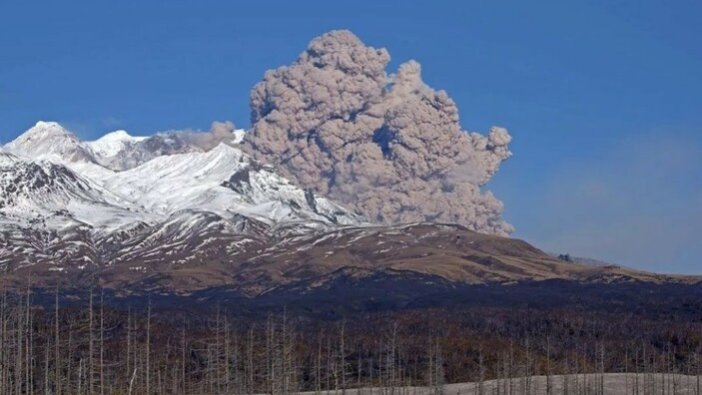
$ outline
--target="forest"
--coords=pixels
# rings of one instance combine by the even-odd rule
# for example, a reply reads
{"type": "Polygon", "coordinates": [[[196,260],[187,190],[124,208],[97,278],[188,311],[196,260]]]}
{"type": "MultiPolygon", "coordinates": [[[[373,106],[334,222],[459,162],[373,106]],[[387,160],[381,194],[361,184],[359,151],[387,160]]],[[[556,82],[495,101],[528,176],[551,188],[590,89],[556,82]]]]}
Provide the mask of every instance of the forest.
{"type": "Polygon", "coordinates": [[[56,288],[54,302],[37,303],[33,291],[3,293],[0,303],[0,394],[278,394],[351,390],[361,388],[382,388],[383,393],[406,393],[406,389],[418,385],[433,393],[442,393],[446,383],[476,382],[475,393],[500,395],[554,393],[558,381],[558,394],[604,394],[604,373],[631,373],[631,386],[625,391],[634,395],[673,394],[681,390],[679,375],[695,376],[685,381],[689,393],[700,394],[700,373],[702,369],[702,323],[696,314],[670,312],[650,314],[649,309],[625,314],[600,309],[480,307],[424,308],[352,313],[340,318],[317,319],[282,307],[253,317],[238,314],[235,305],[219,304],[198,311],[152,307],[150,300],[138,306],[116,306],[105,302],[105,293],[96,287],[82,303],[66,303],[56,288]],[[546,387],[538,392],[530,378],[541,375],[546,377],[546,387]],[[489,380],[496,380],[490,387],[481,385],[489,380]],[[663,380],[653,379],[656,372],[663,380]]]}

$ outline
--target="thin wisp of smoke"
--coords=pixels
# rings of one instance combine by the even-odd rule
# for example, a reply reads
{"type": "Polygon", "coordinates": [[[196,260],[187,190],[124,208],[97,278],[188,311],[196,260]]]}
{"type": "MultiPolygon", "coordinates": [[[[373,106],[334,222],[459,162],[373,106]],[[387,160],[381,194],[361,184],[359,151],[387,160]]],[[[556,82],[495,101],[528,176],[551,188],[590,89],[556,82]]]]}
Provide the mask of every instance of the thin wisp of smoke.
{"type": "Polygon", "coordinates": [[[233,132],[236,130],[234,124],[230,121],[218,122],[220,121],[214,121],[211,125],[210,130],[205,132],[201,131],[188,130],[167,132],[167,133],[178,137],[188,144],[203,150],[206,151],[215,147],[221,143],[232,144],[236,141],[237,137],[233,132]]]}

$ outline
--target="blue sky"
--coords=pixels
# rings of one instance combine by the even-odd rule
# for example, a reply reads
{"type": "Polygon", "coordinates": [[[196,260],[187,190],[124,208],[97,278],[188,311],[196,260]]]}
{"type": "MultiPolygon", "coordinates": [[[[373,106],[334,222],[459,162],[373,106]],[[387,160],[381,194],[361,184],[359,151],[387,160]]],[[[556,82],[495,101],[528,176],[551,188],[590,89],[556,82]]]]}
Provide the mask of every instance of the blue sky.
{"type": "Polygon", "coordinates": [[[291,62],[313,37],[333,28],[349,28],[368,44],[389,49],[393,68],[411,58],[421,62],[425,81],[434,88],[447,90],[459,106],[464,129],[484,132],[492,125],[506,126],[513,135],[513,156],[488,186],[506,205],[505,217],[518,228],[515,234],[547,250],[595,257],[645,269],[668,272],[702,273],[702,157],[702,2],[689,0],[663,1],[498,1],[335,1],[255,1],[245,2],[205,1],[108,1],[34,2],[7,0],[0,3],[0,141],[8,141],[40,119],[59,121],[84,138],[91,138],[121,127],[136,135],[177,128],[207,129],[212,120],[231,120],[241,128],[249,125],[248,92],[267,69],[291,62]]]}

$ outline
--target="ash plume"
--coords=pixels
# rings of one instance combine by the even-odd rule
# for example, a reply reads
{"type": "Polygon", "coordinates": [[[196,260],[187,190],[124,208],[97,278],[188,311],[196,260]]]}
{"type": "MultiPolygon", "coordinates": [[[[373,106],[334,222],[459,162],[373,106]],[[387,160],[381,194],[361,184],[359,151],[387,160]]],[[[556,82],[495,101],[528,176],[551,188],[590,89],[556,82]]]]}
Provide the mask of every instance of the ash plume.
{"type": "Polygon", "coordinates": [[[422,82],[420,64],[412,61],[402,64],[396,74],[385,73],[390,56],[387,50],[365,46],[352,32],[339,29],[315,38],[293,64],[268,71],[250,93],[252,128],[245,141],[248,150],[259,160],[275,165],[281,173],[301,186],[341,202],[373,221],[384,223],[402,223],[424,221],[459,223],[479,232],[506,235],[514,229],[501,218],[503,204],[491,194],[480,190],[497,171],[501,162],[511,155],[507,146],[511,139],[506,129],[493,126],[487,136],[466,132],[461,128],[457,106],[445,91],[433,89],[422,82]]]}

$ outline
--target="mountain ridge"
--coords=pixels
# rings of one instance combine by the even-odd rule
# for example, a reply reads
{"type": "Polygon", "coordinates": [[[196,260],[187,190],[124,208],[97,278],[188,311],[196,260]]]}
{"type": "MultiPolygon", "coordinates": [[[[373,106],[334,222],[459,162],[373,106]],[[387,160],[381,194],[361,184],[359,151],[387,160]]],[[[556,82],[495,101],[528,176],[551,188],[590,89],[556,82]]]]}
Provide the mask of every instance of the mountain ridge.
{"type": "Polygon", "coordinates": [[[135,138],[121,130],[91,142],[82,142],[57,123],[41,122],[0,150],[0,270],[6,271],[5,281],[19,286],[30,273],[36,285],[45,286],[68,281],[79,287],[97,283],[126,296],[151,291],[187,295],[213,288],[222,289],[252,299],[281,290],[310,293],[341,281],[369,281],[404,278],[438,287],[485,284],[512,284],[527,281],[561,280],[597,283],[636,282],[664,282],[695,283],[699,278],[653,274],[615,266],[597,267],[563,261],[520,240],[477,233],[457,224],[429,223],[375,225],[337,204],[296,186],[276,173],[274,168],[251,159],[237,144],[244,136],[234,130],[228,144],[221,143],[208,150],[189,145],[177,133],[135,138]],[[119,170],[104,162],[111,157],[114,163],[134,164],[119,170]],[[41,142],[41,135],[54,144],[41,142]]]}

